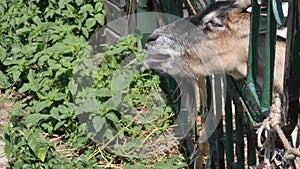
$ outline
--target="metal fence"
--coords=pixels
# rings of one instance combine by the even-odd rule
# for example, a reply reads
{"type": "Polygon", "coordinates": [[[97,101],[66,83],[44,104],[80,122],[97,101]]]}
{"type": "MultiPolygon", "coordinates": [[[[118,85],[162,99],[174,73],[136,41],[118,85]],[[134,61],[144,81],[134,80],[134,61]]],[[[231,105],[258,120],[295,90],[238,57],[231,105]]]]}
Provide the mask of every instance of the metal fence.
{"type": "MultiPolygon", "coordinates": [[[[225,120],[221,120],[213,135],[209,139],[209,161],[204,162],[203,157],[198,153],[198,158],[195,163],[191,162],[191,167],[196,168],[203,168],[206,162],[206,168],[265,168],[269,167],[278,168],[297,168],[297,154],[298,148],[291,146],[292,143],[298,145],[299,141],[292,141],[298,136],[292,136],[292,132],[297,132],[298,128],[296,126],[298,121],[300,84],[300,32],[300,28],[299,24],[300,18],[299,14],[300,10],[300,2],[296,0],[288,0],[289,9],[288,16],[285,20],[281,6],[281,1],[277,0],[267,0],[262,2],[261,0],[252,0],[251,28],[248,63],[248,74],[246,79],[242,80],[236,80],[231,77],[226,77],[228,93],[224,110],[225,114],[225,120]],[[270,113],[269,109],[272,103],[272,93],[275,50],[276,32],[279,25],[286,25],[288,30],[286,42],[287,44],[286,57],[285,82],[284,80],[285,93],[282,99],[284,105],[282,113],[282,120],[280,127],[276,129],[270,129],[268,133],[270,135],[264,137],[265,141],[269,139],[274,141],[268,148],[257,146],[258,135],[257,130],[262,124],[264,119],[268,118],[270,113]],[[264,81],[262,96],[258,98],[257,89],[254,84],[255,68],[257,57],[259,26],[261,13],[263,5],[267,9],[266,38],[265,47],[266,53],[265,58],[264,81]]],[[[186,0],[182,2],[190,14],[196,14],[203,6],[211,2],[186,0]]],[[[165,11],[182,17],[182,13],[178,10],[167,10],[174,6],[173,1],[163,1],[165,11]]],[[[220,79],[215,78],[214,89],[220,88],[220,79]]],[[[217,112],[220,113],[220,108],[215,107],[217,112]]],[[[203,151],[205,146],[199,146],[203,151]]],[[[222,100],[215,100],[215,102],[222,102],[222,100]]],[[[217,104],[222,108],[221,104],[217,104]]]]}
{"type": "MultiPolygon", "coordinates": [[[[197,131],[199,127],[198,125],[182,143],[186,148],[186,157],[189,158],[190,168],[236,168],[240,169],[247,168],[265,168],[269,167],[278,168],[299,168],[297,161],[299,156],[297,147],[300,143],[298,133],[298,114],[300,111],[299,101],[300,87],[300,0],[289,0],[288,18],[284,17],[280,0],[252,0],[251,19],[251,28],[249,47],[247,78],[242,80],[236,80],[228,76],[226,78],[218,76],[203,78],[199,78],[199,88],[205,88],[206,98],[199,97],[200,116],[200,123],[205,121],[205,112],[209,107],[213,109],[215,115],[220,114],[223,116],[214,132],[210,137],[207,142],[197,142],[197,131]],[[268,148],[258,146],[258,138],[257,131],[263,124],[265,119],[269,118],[270,113],[269,109],[272,103],[273,73],[274,70],[276,31],[280,25],[285,25],[288,29],[286,41],[287,46],[285,60],[286,66],[284,79],[285,97],[280,98],[283,100],[282,122],[274,128],[267,131],[267,135],[263,136],[263,141],[270,141],[268,148]],[[266,9],[267,20],[266,25],[265,59],[264,80],[263,91],[259,98],[255,84],[255,67],[257,62],[259,27],[262,11],[266,9]],[[225,91],[227,91],[227,95],[221,96],[216,96],[225,91]],[[225,85],[228,90],[224,90],[225,85]],[[204,104],[204,100],[209,100],[204,104]],[[272,164],[268,167],[266,164],[272,164]]],[[[172,0],[147,0],[158,5],[152,9],[181,17],[184,17],[184,11],[190,15],[196,14],[213,1],[207,0],[184,0],[180,1],[172,0]]],[[[169,84],[170,90],[176,90],[176,84],[169,79],[169,84]]]]}

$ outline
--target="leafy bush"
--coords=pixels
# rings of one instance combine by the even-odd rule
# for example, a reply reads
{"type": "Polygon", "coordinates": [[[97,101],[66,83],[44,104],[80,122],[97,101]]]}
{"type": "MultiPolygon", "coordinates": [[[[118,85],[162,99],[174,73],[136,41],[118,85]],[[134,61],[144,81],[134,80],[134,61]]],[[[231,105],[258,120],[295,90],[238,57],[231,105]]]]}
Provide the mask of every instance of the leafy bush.
{"type": "MultiPolygon", "coordinates": [[[[103,147],[97,148],[97,144],[90,139],[95,140],[97,132],[82,128],[88,122],[81,124],[76,117],[88,112],[87,109],[82,109],[82,104],[74,104],[73,96],[88,95],[86,88],[78,88],[77,78],[73,79],[74,75],[81,72],[80,65],[87,63],[91,54],[87,39],[98,29],[102,27],[105,22],[105,13],[102,0],[61,0],[57,1],[15,0],[8,1],[0,0],[0,31],[1,35],[0,44],[0,91],[8,93],[16,90],[18,99],[10,112],[10,122],[3,129],[5,133],[5,153],[14,168],[100,168],[111,162],[122,165],[127,163],[126,168],[137,168],[128,164],[138,163],[136,166],[150,167],[169,166],[169,168],[175,165],[185,166],[181,157],[175,157],[169,160],[165,157],[157,163],[158,158],[148,159],[138,159],[130,153],[125,157],[121,157],[107,151],[103,147]]],[[[158,135],[165,130],[172,122],[172,110],[169,105],[161,109],[159,105],[152,107],[154,97],[161,99],[157,91],[161,92],[161,82],[159,77],[148,72],[126,72],[126,70],[133,71],[138,69],[121,69],[126,58],[141,60],[143,54],[136,44],[142,37],[129,36],[114,46],[106,46],[105,61],[101,61],[94,73],[93,91],[95,89],[97,105],[100,105],[97,113],[90,116],[91,125],[97,131],[101,131],[105,125],[111,125],[118,134],[131,138],[146,138],[153,135],[158,135]],[[143,115],[142,111],[150,111],[158,114],[156,119],[142,121],[146,116],[136,119],[137,115],[143,115]],[[127,114],[119,110],[121,105],[131,105],[135,110],[133,114],[127,114]],[[112,100],[118,97],[125,101],[118,104],[110,104],[112,100]],[[137,56],[135,59],[130,56],[137,56]]],[[[111,135],[103,135],[106,139],[113,140],[111,135]]]]}
{"type": "Polygon", "coordinates": [[[89,139],[79,126],[79,123],[75,115],[70,92],[73,67],[76,63],[76,60],[86,46],[88,36],[103,25],[105,21],[105,14],[102,1],[72,1],[68,0],[52,1],[36,1],[32,0],[26,1],[13,0],[8,2],[4,0],[0,5],[1,23],[0,30],[2,38],[0,42],[1,56],[1,67],[0,72],[1,82],[1,90],[15,88],[20,95],[21,99],[25,95],[28,99],[24,102],[17,102],[11,111],[10,118],[11,123],[4,127],[6,145],[5,150],[8,158],[14,164],[14,168],[48,168],[54,165],[59,168],[59,166],[65,168],[65,165],[78,166],[77,168],[89,166],[91,163],[85,161],[83,157],[77,158],[73,153],[79,155],[79,151],[87,151],[89,139]],[[63,153],[70,154],[61,156],[57,149],[67,150],[63,153]],[[77,160],[73,161],[71,159],[76,157],[77,160]],[[80,165],[80,160],[84,161],[80,165]]]}
{"type": "MultiPolygon", "coordinates": [[[[77,63],[75,74],[81,74],[74,77],[74,81],[75,87],[73,92],[78,96],[75,98],[76,112],[84,129],[94,140],[102,145],[87,158],[90,159],[100,153],[107,151],[120,156],[128,163],[140,161],[139,166],[147,167],[151,163],[159,166],[168,165],[171,167],[176,164],[176,166],[186,166],[183,163],[179,165],[180,161],[182,162],[182,157],[177,157],[170,159],[165,159],[157,163],[161,157],[169,157],[159,153],[164,152],[170,152],[170,149],[166,149],[166,144],[174,143],[174,140],[166,138],[163,133],[173,122],[174,116],[171,105],[167,102],[162,90],[164,85],[159,76],[155,75],[151,72],[139,69],[145,56],[141,48],[136,46],[143,36],[131,35],[120,39],[120,42],[113,46],[105,45],[106,51],[103,56],[95,61],[99,63],[95,65],[93,59],[89,60],[85,58],[77,63]],[[93,83],[84,84],[92,79],[93,83]],[[157,147],[159,142],[165,142],[160,144],[160,148],[157,147]]],[[[136,168],[136,166],[127,165],[127,168],[133,167],[136,168]]]]}

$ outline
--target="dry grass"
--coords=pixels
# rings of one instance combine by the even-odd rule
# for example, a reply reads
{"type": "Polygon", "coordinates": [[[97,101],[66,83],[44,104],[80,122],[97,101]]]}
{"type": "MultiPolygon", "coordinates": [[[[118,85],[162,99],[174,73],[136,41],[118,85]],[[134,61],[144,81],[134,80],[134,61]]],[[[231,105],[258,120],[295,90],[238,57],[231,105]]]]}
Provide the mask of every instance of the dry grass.
{"type": "Polygon", "coordinates": [[[3,133],[2,127],[8,122],[9,122],[9,115],[10,111],[13,106],[15,101],[14,96],[15,95],[11,94],[8,95],[0,92],[0,134],[2,137],[3,133]]]}
{"type": "Polygon", "coordinates": [[[5,144],[2,140],[3,136],[3,129],[2,129],[5,124],[9,122],[9,117],[10,111],[12,108],[15,102],[14,92],[12,92],[8,95],[0,92],[0,169],[3,169],[8,167],[9,165],[6,157],[4,152],[4,148],[5,144]]]}

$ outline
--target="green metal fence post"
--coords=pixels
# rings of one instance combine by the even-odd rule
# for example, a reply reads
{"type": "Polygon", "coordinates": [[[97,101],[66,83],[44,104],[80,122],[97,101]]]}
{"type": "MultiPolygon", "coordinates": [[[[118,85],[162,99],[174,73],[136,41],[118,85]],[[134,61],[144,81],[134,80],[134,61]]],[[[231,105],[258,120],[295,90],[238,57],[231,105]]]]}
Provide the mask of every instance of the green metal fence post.
{"type": "Polygon", "coordinates": [[[257,92],[256,88],[254,84],[254,77],[256,73],[257,62],[258,54],[258,41],[260,26],[260,22],[261,8],[257,0],[252,0],[252,6],[251,21],[249,47],[248,59],[247,70],[247,82],[249,83],[249,87],[252,95],[256,102],[259,104],[259,102],[258,97],[256,93],[257,92]]]}
{"type": "Polygon", "coordinates": [[[241,116],[241,113],[243,113],[243,107],[241,102],[237,101],[235,101],[235,112],[236,130],[236,148],[237,164],[237,168],[240,169],[244,169],[245,167],[245,163],[244,150],[245,146],[244,141],[244,133],[243,129],[244,127],[243,120],[243,116],[241,116]]]}
{"type": "Polygon", "coordinates": [[[272,100],[273,79],[274,65],[275,53],[276,33],[277,27],[275,18],[273,14],[273,10],[272,5],[273,7],[272,1],[274,0],[268,0],[268,9],[266,34],[265,51],[266,51],[265,56],[264,72],[263,93],[261,102],[262,110],[263,113],[266,117],[269,113],[269,108],[271,104],[272,100]]]}
{"type": "Polygon", "coordinates": [[[257,2],[257,0],[252,0],[252,5],[251,20],[250,35],[249,50],[248,57],[247,80],[251,86],[250,90],[251,89],[253,92],[257,92],[256,91],[254,87],[254,76],[256,72],[255,69],[257,64],[258,52],[258,40],[260,23],[260,19],[261,11],[260,6],[257,2]]]}
{"type": "Polygon", "coordinates": [[[256,153],[257,153],[254,140],[256,139],[255,135],[254,137],[252,131],[248,129],[247,132],[247,146],[248,150],[247,151],[248,167],[253,166],[257,165],[256,164],[256,153]]]}
{"type": "Polygon", "coordinates": [[[231,168],[230,167],[234,161],[234,155],[233,138],[233,134],[232,111],[232,104],[231,99],[229,95],[229,93],[228,92],[226,96],[225,111],[225,115],[226,133],[226,139],[225,143],[226,143],[225,147],[226,159],[226,164],[227,168],[231,168]]]}

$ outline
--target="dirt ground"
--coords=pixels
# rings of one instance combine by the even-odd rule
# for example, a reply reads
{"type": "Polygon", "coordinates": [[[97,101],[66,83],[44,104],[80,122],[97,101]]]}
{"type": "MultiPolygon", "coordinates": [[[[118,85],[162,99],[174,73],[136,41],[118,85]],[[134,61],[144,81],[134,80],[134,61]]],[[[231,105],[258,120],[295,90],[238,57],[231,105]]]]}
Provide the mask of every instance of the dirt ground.
{"type": "Polygon", "coordinates": [[[9,114],[10,110],[13,106],[13,100],[12,96],[9,96],[2,93],[0,93],[0,169],[4,169],[8,167],[8,162],[4,152],[4,148],[5,144],[3,140],[3,131],[2,127],[9,121],[9,114]]]}

